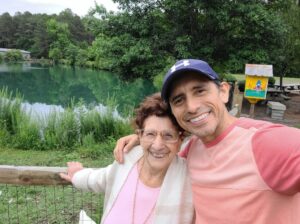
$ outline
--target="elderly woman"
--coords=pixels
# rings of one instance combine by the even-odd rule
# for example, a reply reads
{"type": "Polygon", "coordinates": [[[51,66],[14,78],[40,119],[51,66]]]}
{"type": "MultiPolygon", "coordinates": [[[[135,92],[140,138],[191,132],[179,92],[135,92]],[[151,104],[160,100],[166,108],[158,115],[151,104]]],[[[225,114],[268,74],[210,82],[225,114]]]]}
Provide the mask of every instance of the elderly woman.
{"type": "Polygon", "coordinates": [[[61,174],[61,177],[72,182],[74,187],[95,192],[103,192],[105,195],[103,216],[101,222],[106,224],[125,223],[155,223],[159,224],[166,223],[192,223],[194,210],[193,208],[190,184],[187,172],[185,160],[177,156],[178,151],[182,141],[181,129],[174,118],[167,109],[167,105],[161,99],[158,93],[148,97],[144,100],[136,111],[136,116],[134,121],[141,144],[125,156],[125,161],[123,165],[115,162],[107,167],[98,169],[84,169],[80,163],[74,162],[68,163],[68,174],[61,174]]]}

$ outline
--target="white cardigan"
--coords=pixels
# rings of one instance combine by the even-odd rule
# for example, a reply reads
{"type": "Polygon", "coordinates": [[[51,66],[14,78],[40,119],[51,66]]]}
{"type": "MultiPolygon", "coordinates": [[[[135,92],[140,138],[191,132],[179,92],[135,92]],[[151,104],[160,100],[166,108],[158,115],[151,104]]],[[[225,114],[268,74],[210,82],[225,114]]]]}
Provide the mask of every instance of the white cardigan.
{"type": "MultiPolygon", "coordinates": [[[[154,212],[154,223],[159,224],[166,224],[170,223],[175,224],[189,224],[193,222],[194,209],[193,207],[191,186],[187,171],[186,163],[184,159],[176,156],[171,163],[165,176],[154,212]]],[[[137,146],[125,155],[125,160],[124,164],[120,164],[114,161],[114,163],[104,168],[95,169],[87,168],[80,171],[75,174],[72,180],[73,185],[77,188],[97,192],[101,192],[105,193],[104,204],[104,209],[101,221],[102,224],[111,209],[132,168],[143,155],[143,151],[141,146],[137,146]]]]}

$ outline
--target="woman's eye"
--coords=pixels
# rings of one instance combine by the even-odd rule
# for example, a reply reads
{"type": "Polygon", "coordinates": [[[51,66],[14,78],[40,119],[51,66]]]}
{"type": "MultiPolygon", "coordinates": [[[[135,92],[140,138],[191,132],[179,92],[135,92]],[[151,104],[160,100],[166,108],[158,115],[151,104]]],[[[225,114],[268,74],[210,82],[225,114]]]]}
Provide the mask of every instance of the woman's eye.
{"type": "Polygon", "coordinates": [[[147,132],[146,131],[145,136],[150,137],[155,136],[155,133],[153,132],[147,132]]]}
{"type": "Polygon", "coordinates": [[[165,135],[164,133],[164,138],[167,139],[173,139],[174,138],[172,134],[166,133],[165,135]]]}

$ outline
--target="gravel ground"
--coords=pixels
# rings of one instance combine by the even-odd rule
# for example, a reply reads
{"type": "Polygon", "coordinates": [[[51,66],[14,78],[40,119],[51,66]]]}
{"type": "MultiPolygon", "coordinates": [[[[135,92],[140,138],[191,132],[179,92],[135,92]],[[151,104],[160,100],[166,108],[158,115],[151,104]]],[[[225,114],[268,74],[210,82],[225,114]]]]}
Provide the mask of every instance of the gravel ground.
{"type": "MultiPolygon", "coordinates": [[[[267,107],[267,101],[260,101],[260,102],[256,104],[254,112],[254,119],[258,119],[263,120],[270,121],[274,123],[279,123],[284,124],[286,125],[300,128],[300,93],[290,93],[289,95],[290,99],[288,100],[284,100],[280,98],[275,98],[274,101],[278,101],[283,104],[286,105],[286,110],[284,114],[283,120],[273,119],[266,113],[267,107]]],[[[240,116],[243,116],[247,117],[249,113],[250,104],[249,103],[246,99],[243,100],[242,111],[242,115],[240,116]]]]}

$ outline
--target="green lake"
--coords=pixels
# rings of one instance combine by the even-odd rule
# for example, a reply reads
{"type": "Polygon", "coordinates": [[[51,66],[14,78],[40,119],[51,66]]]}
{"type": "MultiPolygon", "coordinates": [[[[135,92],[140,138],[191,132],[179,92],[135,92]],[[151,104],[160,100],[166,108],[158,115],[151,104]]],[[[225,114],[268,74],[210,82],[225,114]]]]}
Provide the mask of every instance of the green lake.
{"type": "Polygon", "coordinates": [[[83,102],[87,105],[111,105],[116,106],[118,111],[122,114],[132,111],[133,107],[137,106],[138,104],[145,96],[157,91],[151,81],[140,79],[130,82],[123,81],[116,75],[109,72],[82,68],[74,68],[70,66],[42,66],[38,64],[28,63],[21,63],[19,64],[0,64],[0,90],[4,87],[10,92],[14,93],[18,92],[23,96],[24,102],[31,104],[38,103],[41,105],[57,105],[64,108],[73,103],[83,102]]]}

